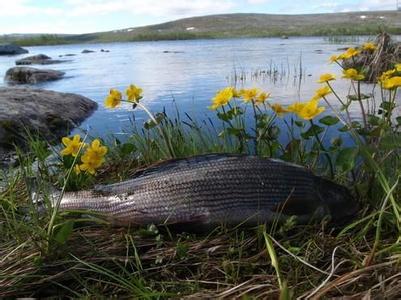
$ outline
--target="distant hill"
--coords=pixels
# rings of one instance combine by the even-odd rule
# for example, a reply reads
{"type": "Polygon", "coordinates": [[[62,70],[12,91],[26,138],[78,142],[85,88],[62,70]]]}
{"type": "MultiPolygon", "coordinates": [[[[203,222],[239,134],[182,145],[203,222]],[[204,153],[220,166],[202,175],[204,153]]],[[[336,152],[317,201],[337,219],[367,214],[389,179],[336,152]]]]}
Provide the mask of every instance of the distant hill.
{"type": "Polygon", "coordinates": [[[172,40],[206,38],[258,37],[291,36],[308,36],[357,35],[376,34],[382,30],[395,34],[401,34],[401,11],[373,11],[369,12],[358,12],[340,13],[296,15],[250,14],[226,14],[187,18],[155,25],[88,34],[72,35],[35,35],[11,36],[3,37],[0,41],[15,42],[22,45],[71,43],[85,43],[154,40],[172,40]]]}

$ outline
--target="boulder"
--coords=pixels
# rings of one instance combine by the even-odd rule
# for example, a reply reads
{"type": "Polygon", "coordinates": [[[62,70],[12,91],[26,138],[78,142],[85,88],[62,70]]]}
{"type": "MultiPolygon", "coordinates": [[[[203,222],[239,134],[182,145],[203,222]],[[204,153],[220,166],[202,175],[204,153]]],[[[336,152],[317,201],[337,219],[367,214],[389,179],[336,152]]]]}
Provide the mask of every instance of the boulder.
{"type": "Polygon", "coordinates": [[[63,60],[56,60],[50,59],[52,58],[48,56],[43,54],[39,54],[37,55],[31,56],[20,59],[15,62],[16,65],[26,65],[39,64],[43,65],[61,63],[65,61],[63,60]]]}
{"type": "Polygon", "coordinates": [[[88,50],[86,49],[81,52],[82,53],[84,54],[96,52],[92,50],[88,50]]]}
{"type": "Polygon", "coordinates": [[[39,69],[28,67],[15,67],[8,69],[5,75],[5,81],[16,84],[24,84],[28,83],[33,84],[41,82],[61,79],[65,73],[60,71],[49,69],[39,69]]]}
{"type": "Polygon", "coordinates": [[[29,51],[25,49],[15,45],[9,44],[2,44],[4,45],[0,45],[0,55],[11,55],[24,54],[29,52],[29,51]]]}
{"type": "Polygon", "coordinates": [[[71,130],[82,122],[86,118],[97,108],[97,103],[85,97],[75,94],[58,92],[38,89],[10,87],[0,88],[0,166],[6,157],[11,157],[14,149],[14,144],[24,147],[26,144],[26,133],[29,132],[39,136],[50,142],[55,141],[59,141],[62,136],[66,136],[71,130]]]}

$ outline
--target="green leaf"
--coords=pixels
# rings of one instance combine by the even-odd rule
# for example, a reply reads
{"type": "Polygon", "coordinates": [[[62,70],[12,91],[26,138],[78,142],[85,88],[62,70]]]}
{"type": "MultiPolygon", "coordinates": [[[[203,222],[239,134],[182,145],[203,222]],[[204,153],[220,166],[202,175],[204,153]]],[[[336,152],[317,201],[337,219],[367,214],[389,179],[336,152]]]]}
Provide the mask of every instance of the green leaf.
{"type": "Polygon", "coordinates": [[[346,125],[338,129],[340,132],[345,132],[349,131],[349,127],[346,125]]]}
{"type": "Polygon", "coordinates": [[[378,126],[380,122],[381,119],[377,116],[369,114],[367,119],[369,124],[374,126],[378,126]]]}
{"type": "Polygon", "coordinates": [[[395,107],[395,103],[387,101],[383,101],[380,105],[380,108],[386,111],[387,112],[392,111],[395,107]]]}
{"type": "Polygon", "coordinates": [[[122,155],[127,155],[133,153],[135,150],[136,152],[136,146],[134,144],[130,143],[125,143],[121,146],[120,151],[122,155]]]}
{"type": "Polygon", "coordinates": [[[300,128],[302,128],[306,125],[305,124],[303,121],[297,120],[293,123],[296,123],[294,124],[300,128]]]}
{"type": "Polygon", "coordinates": [[[156,113],[154,117],[155,119],[156,120],[150,119],[144,123],[144,128],[147,130],[151,129],[157,126],[158,125],[165,119],[166,115],[163,113],[156,113]]]}
{"type": "Polygon", "coordinates": [[[233,119],[235,117],[244,114],[244,110],[238,107],[235,107],[231,109],[224,113],[225,112],[221,112],[217,113],[217,117],[222,120],[226,122],[227,122],[233,119]]]}
{"type": "Polygon", "coordinates": [[[372,97],[371,93],[370,95],[361,93],[359,97],[357,94],[353,95],[348,95],[347,98],[352,101],[356,101],[368,99],[372,97]]]}
{"type": "Polygon", "coordinates": [[[339,151],[339,152],[336,159],[336,166],[342,170],[343,172],[347,172],[353,169],[354,168],[356,159],[358,154],[358,150],[357,148],[349,147],[350,148],[345,148],[339,151]]]}
{"type": "Polygon", "coordinates": [[[60,244],[65,244],[66,240],[67,241],[71,234],[73,230],[74,225],[74,221],[70,220],[68,221],[67,221],[58,228],[54,237],[54,240],[60,244]]]}
{"type": "Polygon", "coordinates": [[[318,135],[324,131],[324,128],[317,125],[312,125],[306,132],[302,133],[301,132],[301,136],[305,139],[309,139],[311,137],[318,135]]]}
{"type": "Polygon", "coordinates": [[[331,144],[335,147],[341,147],[341,146],[343,143],[343,141],[341,137],[336,137],[338,138],[335,138],[331,140],[331,144]]]}
{"type": "Polygon", "coordinates": [[[401,127],[401,116],[397,117],[396,116],[396,121],[399,127],[400,125],[401,127]]]}
{"type": "Polygon", "coordinates": [[[388,134],[382,137],[380,145],[383,149],[387,150],[391,150],[400,149],[401,147],[401,134],[399,133],[391,133],[393,134],[388,134]]]}
{"type": "Polygon", "coordinates": [[[228,113],[218,112],[217,115],[218,118],[223,121],[226,122],[230,121],[232,119],[232,115],[226,114],[228,113]]]}
{"type": "Polygon", "coordinates": [[[337,117],[328,115],[324,117],[319,120],[320,123],[325,125],[330,126],[337,124],[339,121],[339,119],[337,117]]]}

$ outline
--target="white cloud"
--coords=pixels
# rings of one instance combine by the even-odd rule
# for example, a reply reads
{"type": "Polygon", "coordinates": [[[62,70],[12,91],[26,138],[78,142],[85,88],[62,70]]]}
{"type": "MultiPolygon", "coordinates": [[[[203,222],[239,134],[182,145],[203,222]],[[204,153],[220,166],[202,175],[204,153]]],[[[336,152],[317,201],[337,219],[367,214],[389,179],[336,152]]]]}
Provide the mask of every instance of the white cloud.
{"type": "Polygon", "coordinates": [[[349,4],[343,4],[333,3],[332,1],[326,2],[321,2],[313,8],[316,12],[323,8],[326,12],[328,8],[331,12],[341,12],[360,11],[364,11],[387,10],[395,10],[396,6],[396,0],[360,0],[355,3],[349,4]]]}
{"type": "Polygon", "coordinates": [[[217,1],[213,0],[153,0],[60,0],[54,7],[43,7],[35,6],[36,1],[30,0],[0,0],[0,16],[22,16],[57,15],[69,17],[94,16],[122,13],[129,13],[133,15],[163,16],[176,17],[181,17],[228,12],[235,6],[235,0],[221,0],[217,1]]]}
{"type": "Polygon", "coordinates": [[[34,5],[34,1],[30,0],[16,0],[10,1],[4,0],[0,0],[0,16],[3,17],[21,16],[36,15],[62,15],[63,11],[59,8],[47,7],[39,7],[34,5]]]}
{"type": "Polygon", "coordinates": [[[253,5],[262,4],[269,2],[271,1],[269,0],[247,0],[248,3],[253,5]]]}
{"type": "Polygon", "coordinates": [[[65,2],[71,8],[68,14],[75,16],[94,15],[114,13],[124,12],[128,12],[134,15],[166,16],[174,17],[178,17],[216,13],[227,12],[234,7],[234,2],[231,0],[222,0],[218,1],[210,0],[194,0],[190,1],[184,0],[172,0],[168,1],[164,0],[149,0],[145,1],[141,0],[94,0],[90,1],[84,0],[65,0],[65,2]]]}

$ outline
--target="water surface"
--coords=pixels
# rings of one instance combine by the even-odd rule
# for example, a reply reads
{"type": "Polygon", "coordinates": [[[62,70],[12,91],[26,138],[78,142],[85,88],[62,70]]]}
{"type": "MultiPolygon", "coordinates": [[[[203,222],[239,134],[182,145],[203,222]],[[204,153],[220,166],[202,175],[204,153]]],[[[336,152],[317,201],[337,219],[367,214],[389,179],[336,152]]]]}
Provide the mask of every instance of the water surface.
{"type": "MultiPolygon", "coordinates": [[[[70,92],[83,95],[99,103],[99,109],[80,126],[84,129],[90,129],[91,135],[104,137],[112,133],[120,134],[130,129],[133,112],[127,104],[115,110],[108,110],[103,107],[103,101],[110,88],[125,89],[131,82],[144,88],[144,101],[150,110],[156,112],[164,109],[171,111],[175,109],[175,104],[182,110],[201,120],[215,114],[207,108],[216,91],[230,84],[235,84],[239,87],[259,87],[271,93],[272,100],[285,104],[301,100],[308,100],[319,85],[316,81],[320,74],[327,72],[340,73],[340,68],[334,64],[328,65],[328,57],[341,51],[337,49],[352,45],[331,43],[321,37],[301,37],[287,39],[272,38],[172,41],[118,43],[107,44],[46,46],[28,47],[30,53],[17,56],[0,56],[0,78],[4,77],[6,70],[13,66],[16,59],[42,53],[57,59],[62,55],[69,53],[77,56],[61,57],[67,61],[60,64],[33,67],[51,68],[63,71],[67,74],[62,80],[34,85],[36,87],[63,92],[70,92]],[[81,54],[83,49],[95,50],[95,53],[81,54]],[[275,70],[276,76],[270,76],[269,72],[275,70]],[[104,48],[111,52],[99,52],[104,48]],[[244,80],[237,80],[242,76],[244,80]]],[[[348,83],[339,79],[334,84],[341,95],[348,94],[348,83]]],[[[135,110],[135,119],[142,123],[146,118],[143,111],[135,110]]],[[[356,106],[352,112],[357,116],[360,112],[356,106]]],[[[339,104],[332,97],[334,107],[339,104]]]]}

